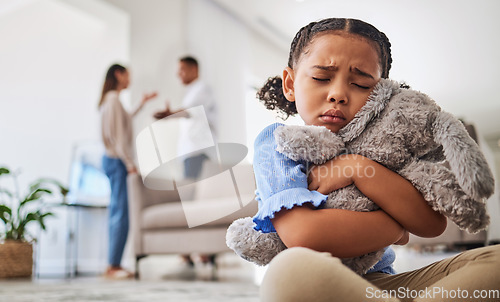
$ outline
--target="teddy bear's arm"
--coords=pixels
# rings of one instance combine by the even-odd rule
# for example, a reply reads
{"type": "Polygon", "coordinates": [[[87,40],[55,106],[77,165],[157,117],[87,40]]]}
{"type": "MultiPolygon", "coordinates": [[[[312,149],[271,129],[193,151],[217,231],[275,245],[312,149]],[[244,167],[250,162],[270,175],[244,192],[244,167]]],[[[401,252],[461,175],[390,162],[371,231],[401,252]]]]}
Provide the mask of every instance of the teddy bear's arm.
{"type": "Polygon", "coordinates": [[[242,258],[261,266],[267,265],[277,254],[286,249],[286,247],[276,232],[268,233],[264,233],[254,229],[255,223],[253,222],[251,217],[246,217],[235,220],[229,227],[226,234],[226,245],[242,258]]]}
{"type": "Polygon", "coordinates": [[[433,209],[449,218],[452,221],[461,229],[465,229],[470,233],[475,233],[486,228],[489,223],[489,218],[486,212],[486,207],[485,203],[474,200],[463,192],[452,172],[441,163],[422,160],[415,160],[402,169],[399,174],[411,182],[433,209]]]}
{"type": "Polygon", "coordinates": [[[463,124],[452,115],[446,112],[441,111],[436,117],[433,127],[434,140],[439,144],[443,146],[444,155],[457,179],[458,183],[465,193],[474,199],[479,201],[492,195],[494,190],[494,180],[490,169],[484,156],[477,145],[468,134],[463,124]]]}
{"type": "Polygon", "coordinates": [[[340,137],[326,128],[318,126],[300,126],[292,125],[290,126],[281,126],[276,129],[274,133],[277,146],[277,151],[283,154],[289,158],[296,161],[302,160],[316,164],[322,164],[343,152],[345,144],[340,137]]]}

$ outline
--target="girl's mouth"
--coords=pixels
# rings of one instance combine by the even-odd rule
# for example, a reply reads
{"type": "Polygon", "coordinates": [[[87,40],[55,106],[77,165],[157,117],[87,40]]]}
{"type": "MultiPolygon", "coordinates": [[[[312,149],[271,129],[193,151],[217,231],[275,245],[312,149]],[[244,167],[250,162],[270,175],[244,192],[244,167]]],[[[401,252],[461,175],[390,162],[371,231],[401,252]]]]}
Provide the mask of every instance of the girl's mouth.
{"type": "Polygon", "coordinates": [[[344,115],[341,110],[330,109],[323,113],[320,117],[321,120],[326,123],[342,123],[346,120],[344,115]]]}

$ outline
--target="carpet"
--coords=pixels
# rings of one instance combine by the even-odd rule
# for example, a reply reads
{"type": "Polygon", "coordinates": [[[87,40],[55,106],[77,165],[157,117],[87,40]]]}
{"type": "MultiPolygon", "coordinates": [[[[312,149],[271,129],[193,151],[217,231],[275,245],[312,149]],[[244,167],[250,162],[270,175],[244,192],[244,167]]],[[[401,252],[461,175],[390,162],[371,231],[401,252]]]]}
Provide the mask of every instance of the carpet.
{"type": "Polygon", "coordinates": [[[200,301],[207,302],[258,302],[258,288],[255,284],[238,282],[168,281],[113,281],[101,280],[85,281],[79,280],[78,282],[70,281],[63,283],[46,284],[27,281],[0,281],[0,301],[5,302],[86,302],[90,301],[95,302],[116,302],[171,301],[180,302],[185,301],[196,302],[200,301]]]}

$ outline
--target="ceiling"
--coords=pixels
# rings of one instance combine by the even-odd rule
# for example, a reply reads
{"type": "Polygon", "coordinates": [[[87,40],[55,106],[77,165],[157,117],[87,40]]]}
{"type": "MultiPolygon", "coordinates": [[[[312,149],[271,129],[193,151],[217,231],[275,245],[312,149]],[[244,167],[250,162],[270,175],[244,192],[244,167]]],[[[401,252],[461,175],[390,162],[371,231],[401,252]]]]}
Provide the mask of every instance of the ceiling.
{"type": "Polygon", "coordinates": [[[303,26],[312,21],[328,17],[347,17],[361,19],[374,25],[380,30],[386,33],[392,43],[393,65],[391,77],[397,80],[404,80],[414,88],[430,95],[446,110],[473,123],[487,138],[500,137],[500,100],[496,89],[500,84],[500,56],[497,51],[500,47],[500,1],[494,0],[468,1],[460,0],[376,0],[301,0],[212,0],[284,50],[288,51],[289,45],[296,32],[303,26]]]}

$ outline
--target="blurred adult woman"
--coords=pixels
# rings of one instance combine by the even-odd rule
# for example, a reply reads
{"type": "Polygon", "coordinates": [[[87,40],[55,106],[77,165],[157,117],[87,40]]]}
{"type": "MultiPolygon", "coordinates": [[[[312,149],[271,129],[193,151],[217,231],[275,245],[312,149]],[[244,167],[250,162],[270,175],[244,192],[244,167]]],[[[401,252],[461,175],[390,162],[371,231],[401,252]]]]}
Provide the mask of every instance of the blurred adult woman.
{"type": "Polygon", "coordinates": [[[133,275],[121,267],[121,261],[128,233],[129,224],[127,186],[126,179],[128,173],[137,173],[133,155],[133,142],[132,117],[140,111],[146,102],[155,97],[157,93],[145,94],[138,106],[130,115],[124,108],[119,98],[120,91],[128,87],[130,83],[129,71],[123,66],[114,63],[107,71],[99,104],[99,109],[101,116],[102,139],[105,147],[105,154],[102,161],[103,168],[110,181],[111,193],[109,208],[109,240],[108,267],[105,274],[106,278],[117,279],[129,278],[133,275]]]}

